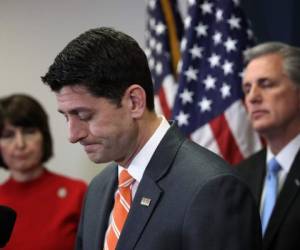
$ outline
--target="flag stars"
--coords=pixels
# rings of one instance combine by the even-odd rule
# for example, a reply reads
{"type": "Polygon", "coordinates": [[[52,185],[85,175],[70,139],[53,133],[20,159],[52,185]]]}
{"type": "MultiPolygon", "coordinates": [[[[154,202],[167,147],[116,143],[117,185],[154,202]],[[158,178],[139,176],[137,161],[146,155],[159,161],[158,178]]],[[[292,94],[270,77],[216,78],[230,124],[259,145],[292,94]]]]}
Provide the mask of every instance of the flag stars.
{"type": "Polygon", "coordinates": [[[203,15],[207,14],[211,14],[212,12],[212,10],[213,4],[207,1],[204,2],[204,3],[200,5],[201,10],[203,15]]]}
{"type": "Polygon", "coordinates": [[[215,45],[217,45],[221,43],[222,41],[222,33],[217,31],[214,33],[212,40],[213,39],[215,45]]]}
{"type": "Polygon", "coordinates": [[[207,36],[207,34],[208,26],[203,24],[203,23],[200,22],[195,28],[195,32],[196,31],[198,37],[201,36],[199,37],[203,36],[207,36]]]}
{"type": "Polygon", "coordinates": [[[238,75],[242,80],[244,76],[244,71],[242,71],[238,73],[238,75]]]}
{"type": "Polygon", "coordinates": [[[231,51],[235,51],[237,50],[236,46],[237,42],[237,40],[234,40],[229,37],[224,44],[225,47],[227,52],[229,53],[231,51]]]}
{"type": "MultiPolygon", "coordinates": [[[[175,99],[171,99],[169,91],[165,93],[171,104],[170,109],[173,109],[174,119],[180,128],[188,128],[195,121],[204,123],[209,122],[212,117],[215,110],[220,109],[224,110],[237,99],[241,98],[239,89],[241,80],[238,74],[241,70],[242,64],[239,62],[241,49],[246,47],[247,38],[252,38],[253,34],[237,6],[240,0],[229,0],[231,5],[232,9],[228,10],[218,5],[212,0],[204,0],[200,1],[192,0],[187,0],[189,5],[188,14],[184,20],[184,28],[187,33],[181,41],[180,46],[182,56],[177,66],[180,82],[174,91],[175,99]],[[193,14],[205,17],[200,19],[193,14]],[[196,118],[200,115],[201,119],[196,118]]],[[[149,0],[148,5],[153,5],[153,11],[148,7],[150,16],[147,25],[148,30],[147,39],[147,49],[145,52],[149,61],[149,65],[155,84],[159,83],[168,77],[170,72],[168,60],[171,60],[171,54],[167,58],[168,49],[165,45],[165,41],[168,30],[167,25],[163,19],[155,13],[160,7],[158,0],[149,0]]],[[[223,0],[215,0],[219,3],[223,0]]]]}
{"type": "Polygon", "coordinates": [[[198,47],[195,43],[193,46],[189,51],[189,52],[192,56],[192,59],[197,58],[202,58],[203,47],[202,49],[202,47],[198,47]]]}
{"type": "Polygon", "coordinates": [[[183,111],[180,111],[178,115],[175,118],[177,121],[178,126],[180,127],[184,125],[186,125],[187,127],[188,123],[188,120],[190,116],[188,113],[184,113],[183,111]]]}
{"type": "Polygon", "coordinates": [[[161,42],[158,42],[155,47],[155,49],[157,54],[161,54],[162,52],[162,50],[163,46],[161,42]]]}
{"type": "Polygon", "coordinates": [[[208,99],[205,97],[203,97],[201,101],[198,104],[200,108],[202,113],[206,112],[207,111],[211,111],[211,109],[212,101],[208,99]]]}
{"type": "Polygon", "coordinates": [[[157,35],[160,35],[164,33],[166,29],[166,26],[161,22],[160,22],[156,25],[155,30],[157,35]]]}
{"type": "Polygon", "coordinates": [[[221,9],[217,9],[215,14],[216,20],[217,22],[221,22],[223,19],[223,11],[221,9]]]}
{"type": "Polygon", "coordinates": [[[192,66],[189,66],[188,70],[184,72],[184,74],[187,78],[188,83],[189,82],[193,80],[195,81],[197,80],[197,76],[198,70],[194,69],[192,66]]]}
{"type": "Polygon", "coordinates": [[[192,20],[190,16],[187,16],[184,21],[184,25],[185,29],[188,29],[189,28],[191,24],[191,20],[192,20]]]}
{"type": "Polygon", "coordinates": [[[206,79],[203,80],[204,86],[205,84],[205,89],[207,90],[211,89],[215,89],[215,84],[217,79],[213,77],[210,75],[209,74],[206,78],[206,79]]]}
{"type": "Polygon", "coordinates": [[[161,62],[158,62],[155,66],[155,71],[157,75],[161,75],[163,70],[163,66],[161,62]]]}
{"type": "Polygon", "coordinates": [[[183,62],[182,64],[182,59],[180,59],[177,66],[177,73],[181,73],[183,62]]]}
{"type": "Polygon", "coordinates": [[[183,38],[180,43],[180,47],[181,51],[184,51],[186,49],[187,45],[187,39],[185,38],[183,38]]]}
{"type": "Polygon", "coordinates": [[[150,70],[153,70],[154,69],[155,61],[153,57],[150,57],[148,60],[148,62],[150,70]]]}
{"type": "Polygon", "coordinates": [[[191,90],[190,92],[186,87],[184,90],[179,96],[180,97],[183,104],[184,106],[187,103],[191,103],[193,102],[193,98],[192,98],[194,94],[191,90]]]}
{"type": "Polygon", "coordinates": [[[233,63],[228,61],[229,60],[225,60],[224,64],[222,66],[222,70],[223,68],[224,75],[232,74],[233,72],[233,63]]]}
{"type": "Polygon", "coordinates": [[[196,4],[196,0],[188,0],[188,3],[191,7],[191,5],[195,5],[196,4]]]}
{"type": "Polygon", "coordinates": [[[149,46],[151,49],[155,49],[156,44],[156,40],[153,38],[152,37],[149,41],[149,46]]]}
{"type": "Polygon", "coordinates": [[[229,18],[227,22],[229,23],[231,29],[240,29],[241,27],[240,23],[241,19],[237,17],[236,17],[233,15],[231,15],[230,20],[229,18]]]}
{"type": "Polygon", "coordinates": [[[150,0],[148,5],[151,10],[154,10],[156,6],[156,0],[150,0]]]}
{"type": "Polygon", "coordinates": [[[149,23],[150,28],[153,30],[154,30],[156,26],[156,22],[154,18],[150,18],[149,23]]]}
{"type": "Polygon", "coordinates": [[[218,55],[214,53],[208,58],[208,59],[211,68],[215,68],[215,67],[220,65],[220,61],[221,57],[218,55]]]}
{"type": "Polygon", "coordinates": [[[227,84],[224,82],[220,90],[223,100],[224,99],[228,97],[230,97],[231,93],[230,92],[231,87],[227,84]]]}

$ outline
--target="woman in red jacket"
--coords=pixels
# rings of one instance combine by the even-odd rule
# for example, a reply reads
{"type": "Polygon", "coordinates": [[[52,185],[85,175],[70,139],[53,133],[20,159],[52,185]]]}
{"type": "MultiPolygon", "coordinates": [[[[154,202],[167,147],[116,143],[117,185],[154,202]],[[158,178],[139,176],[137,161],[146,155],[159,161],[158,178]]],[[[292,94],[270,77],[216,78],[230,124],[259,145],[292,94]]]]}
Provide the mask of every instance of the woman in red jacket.
{"type": "Polygon", "coordinates": [[[10,177],[4,183],[0,185],[0,204],[8,206],[14,209],[17,213],[17,219],[10,240],[4,249],[23,250],[68,250],[74,249],[75,239],[83,197],[86,190],[86,184],[82,181],[69,178],[47,170],[44,164],[52,155],[53,151],[52,147],[53,145],[49,127],[47,114],[38,101],[29,96],[20,94],[13,95],[0,99],[1,114],[0,118],[2,125],[0,129],[0,165],[9,171],[10,177]]]}

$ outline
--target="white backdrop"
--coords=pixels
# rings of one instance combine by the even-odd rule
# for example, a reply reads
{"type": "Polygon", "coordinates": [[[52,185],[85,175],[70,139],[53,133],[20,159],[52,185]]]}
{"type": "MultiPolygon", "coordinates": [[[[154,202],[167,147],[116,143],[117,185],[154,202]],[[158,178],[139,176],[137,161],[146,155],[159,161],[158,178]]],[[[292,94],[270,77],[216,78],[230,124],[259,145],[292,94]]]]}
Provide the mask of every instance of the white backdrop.
{"type": "MultiPolygon", "coordinates": [[[[97,165],[90,162],[80,145],[72,145],[67,140],[67,132],[64,118],[57,111],[55,98],[46,85],[42,84],[40,77],[44,74],[58,52],[72,39],[84,31],[99,26],[109,26],[123,31],[132,36],[144,47],[144,39],[146,2],[142,0],[133,0],[127,1],[119,0],[6,0],[0,0],[0,97],[17,92],[26,93],[35,97],[43,104],[49,115],[51,128],[54,139],[54,146],[55,156],[46,164],[49,169],[75,177],[83,178],[88,182],[93,176],[101,170],[103,166],[97,165]]],[[[7,177],[7,171],[0,169],[0,183],[7,177]]]]}

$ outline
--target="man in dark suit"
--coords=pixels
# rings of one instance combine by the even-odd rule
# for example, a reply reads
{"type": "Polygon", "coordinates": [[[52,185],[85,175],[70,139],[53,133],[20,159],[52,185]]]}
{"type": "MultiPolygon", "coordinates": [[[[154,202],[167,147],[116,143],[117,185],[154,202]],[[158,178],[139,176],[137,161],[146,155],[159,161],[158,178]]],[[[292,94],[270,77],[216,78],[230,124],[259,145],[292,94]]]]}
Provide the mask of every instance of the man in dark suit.
{"type": "Polygon", "coordinates": [[[123,33],[109,28],[100,28],[87,31],[72,41],[67,46],[56,58],[46,75],[42,78],[56,94],[59,110],[66,118],[69,131],[69,140],[73,143],[79,142],[84,148],[90,159],[97,163],[115,161],[93,179],[86,196],[77,239],[77,249],[92,250],[100,249],[185,250],[209,250],[213,249],[248,250],[260,249],[261,237],[258,211],[249,189],[233,172],[224,161],[214,154],[183,137],[174,124],[169,124],[164,117],[156,115],[154,109],[153,86],[146,56],[135,40],[123,33]]]}
{"type": "Polygon", "coordinates": [[[300,49],[276,42],[269,42],[257,46],[246,51],[245,56],[246,66],[243,78],[243,87],[245,94],[245,102],[253,128],[265,139],[267,147],[239,164],[237,169],[248,183],[260,207],[263,230],[263,250],[287,250],[300,249],[300,239],[299,235],[300,221],[300,101],[300,49]],[[276,175],[275,176],[271,163],[277,162],[276,175]]]}

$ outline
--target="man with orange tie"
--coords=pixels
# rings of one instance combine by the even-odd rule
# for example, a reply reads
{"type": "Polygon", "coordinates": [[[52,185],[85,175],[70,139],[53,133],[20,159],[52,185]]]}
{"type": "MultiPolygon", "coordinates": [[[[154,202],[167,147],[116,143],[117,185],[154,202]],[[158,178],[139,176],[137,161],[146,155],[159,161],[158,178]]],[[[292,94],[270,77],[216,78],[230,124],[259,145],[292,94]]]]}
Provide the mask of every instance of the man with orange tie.
{"type": "Polygon", "coordinates": [[[239,165],[237,169],[249,185],[260,207],[263,237],[263,250],[287,250],[300,249],[300,239],[299,235],[300,221],[300,109],[300,49],[286,44],[275,42],[268,42],[249,49],[245,54],[246,66],[243,78],[243,87],[245,95],[245,103],[253,128],[265,139],[267,147],[247,159],[239,165]]]}
{"type": "Polygon", "coordinates": [[[101,27],[85,32],[70,42],[57,57],[42,80],[55,92],[59,111],[66,117],[70,143],[80,142],[90,159],[96,163],[113,162],[91,181],[84,203],[77,240],[77,250],[97,250],[101,249],[138,250],[214,250],[219,249],[242,250],[253,250],[260,249],[261,239],[259,216],[255,202],[245,184],[236,176],[231,168],[218,156],[185,138],[177,129],[174,123],[170,123],[163,117],[156,114],[154,110],[154,100],[152,79],[145,54],[134,39],[123,33],[110,28],[101,27]]]}

